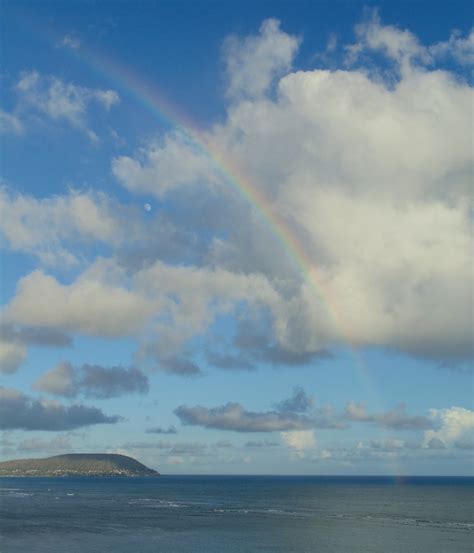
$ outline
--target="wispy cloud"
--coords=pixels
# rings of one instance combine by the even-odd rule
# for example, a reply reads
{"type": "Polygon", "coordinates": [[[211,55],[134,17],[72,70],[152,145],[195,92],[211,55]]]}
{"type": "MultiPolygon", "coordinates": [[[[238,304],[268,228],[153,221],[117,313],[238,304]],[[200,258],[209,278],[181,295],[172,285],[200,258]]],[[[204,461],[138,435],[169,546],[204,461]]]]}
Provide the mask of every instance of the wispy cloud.
{"type": "Polygon", "coordinates": [[[112,90],[94,89],[67,82],[55,76],[45,76],[36,71],[25,71],[21,75],[16,85],[16,90],[19,96],[21,111],[34,110],[39,113],[54,121],[64,121],[86,134],[91,141],[99,140],[96,134],[88,125],[88,111],[92,102],[108,110],[120,101],[118,94],[112,90]]]}
{"type": "Polygon", "coordinates": [[[81,45],[81,41],[76,34],[72,33],[68,33],[59,41],[58,46],[68,48],[75,50],[79,49],[81,45]]]}
{"type": "Polygon", "coordinates": [[[268,90],[274,80],[288,72],[299,45],[299,39],[280,30],[280,22],[275,19],[266,19],[261,26],[258,35],[241,38],[234,36],[228,37],[224,43],[223,49],[227,72],[228,83],[227,94],[233,100],[244,98],[259,98],[268,90]]]}
{"type": "Polygon", "coordinates": [[[158,427],[154,427],[146,429],[146,433],[149,434],[161,434],[170,435],[177,434],[178,432],[175,426],[169,426],[168,428],[158,427]]]}
{"type": "Polygon", "coordinates": [[[0,109],[0,134],[13,134],[20,135],[24,132],[24,127],[22,123],[18,117],[12,114],[0,109]]]}
{"type": "Polygon", "coordinates": [[[349,420],[356,422],[360,422],[371,423],[378,426],[395,430],[424,430],[433,428],[433,423],[431,419],[425,416],[413,415],[407,414],[405,405],[398,405],[395,409],[383,413],[371,414],[367,413],[364,405],[360,403],[348,402],[345,408],[345,417],[349,420]]]}

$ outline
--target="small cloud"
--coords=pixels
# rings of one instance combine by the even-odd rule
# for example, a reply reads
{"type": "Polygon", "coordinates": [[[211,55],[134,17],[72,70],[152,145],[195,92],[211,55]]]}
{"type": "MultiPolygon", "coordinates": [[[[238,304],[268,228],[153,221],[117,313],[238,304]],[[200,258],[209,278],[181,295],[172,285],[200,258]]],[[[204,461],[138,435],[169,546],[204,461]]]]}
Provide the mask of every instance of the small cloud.
{"type": "Polygon", "coordinates": [[[107,367],[85,364],[77,368],[67,362],[63,362],[44,374],[34,383],[34,388],[55,395],[66,397],[75,397],[82,395],[89,398],[106,399],[132,393],[146,394],[148,390],[148,379],[142,372],[135,368],[107,367]]]}
{"type": "Polygon", "coordinates": [[[252,448],[261,448],[272,447],[276,447],[280,445],[278,442],[276,442],[265,440],[261,440],[257,441],[249,441],[245,443],[245,447],[252,448]]]}
{"type": "Polygon", "coordinates": [[[320,452],[319,457],[322,460],[330,459],[332,457],[332,453],[329,450],[325,449],[320,452]]]}
{"type": "Polygon", "coordinates": [[[412,415],[408,414],[403,404],[396,406],[393,410],[382,413],[371,414],[367,413],[365,407],[362,403],[348,402],[345,408],[345,418],[352,421],[359,422],[373,423],[374,425],[395,430],[424,430],[432,428],[433,424],[432,420],[424,416],[412,415]]]}
{"type": "Polygon", "coordinates": [[[454,446],[459,449],[466,450],[473,450],[474,448],[474,436],[464,438],[455,442],[454,441],[454,446]]]}
{"type": "Polygon", "coordinates": [[[429,51],[432,56],[437,59],[451,59],[460,64],[461,65],[472,65],[474,62],[474,30],[471,29],[470,33],[465,37],[458,31],[453,31],[447,41],[437,43],[430,46],[429,51]]]}
{"type": "Polygon", "coordinates": [[[371,440],[370,445],[371,448],[384,451],[396,451],[402,449],[406,447],[406,443],[404,440],[394,439],[386,439],[384,440],[371,440]]]}
{"type": "Polygon", "coordinates": [[[86,135],[90,140],[92,143],[97,144],[101,141],[100,140],[98,136],[94,131],[90,130],[86,130],[84,131],[86,135]]]}
{"type": "Polygon", "coordinates": [[[107,110],[119,102],[120,98],[116,92],[112,90],[94,89],[74,84],[53,76],[43,75],[36,71],[23,71],[15,87],[20,99],[20,104],[23,110],[28,109],[41,114],[54,121],[64,121],[73,127],[85,133],[92,142],[97,142],[98,138],[95,132],[88,127],[88,114],[91,104],[98,103],[107,110]]]}
{"type": "Polygon", "coordinates": [[[293,389],[293,395],[289,398],[276,404],[277,410],[283,412],[288,412],[301,413],[306,412],[312,408],[314,404],[314,400],[308,396],[304,390],[298,386],[293,389]]]}
{"type": "Polygon", "coordinates": [[[72,33],[70,33],[65,35],[59,43],[59,46],[70,48],[74,50],[76,50],[80,48],[81,44],[81,42],[79,38],[72,33]]]}
{"type": "Polygon", "coordinates": [[[113,142],[114,142],[115,146],[120,147],[125,145],[126,144],[126,140],[119,135],[117,131],[113,128],[109,126],[109,135],[113,142]]]}
{"type": "Polygon", "coordinates": [[[347,62],[350,64],[355,62],[367,52],[380,52],[398,65],[403,69],[407,67],[415,61],[423,63],[429,63],[431,59],[427,49],[421,45],[416,36],[407,30],[403,30],[395,26],[387,25],[382,24],[377,9],[367,9],[364,21],[357,25],[355,29],[358,42],[346,47],[347,55],[347,62]]]}
{"type": "Polygon", "coordinates": [[[179,456],[171,455],[172,456],[168,456],[166,460],[166,464],[174,466],[182,464],[186,461],[185,460],[183,457],[179,456]]]}
{"type": "Polygon", "coordinates": [[[427,444],[428,449],[444,449],[447,447],[446,446],[442,440],[438,438],[433,437],[427,444]]]}
{"type": "Polygon", "coordinates": [[[337,49],[338,43],[338,38],[336,33],[330,33],[330,34],[327,41],[326,47],[326,51],[328,52],[332,52],[337,49]]]}
{"type": "MultiPolygon", "coordinates": [[[[312,428],[326,428],[341,429],[346,427],[333,413],[331,409],[327,408],[308,413],[304,413],[278,410],[259,412],[246,411],[240,404],[230,402],[221,406],[210,408],[200,406],[188,407],[182,404],[174,411],[183,424],[240,432],[267,432],[301,430],[312,428]]],[[[295,396],[289,400],[288,405],[282,402],[285,407],[291,406],[298,409],[302,408],[301,402],[293,401],[295,396]]],[[[300,397],[297,389],[296,398],[300,397]]]]}
{"type": "Polygon", "coordinates": [[[298,458],[302,458],[306,456],[306,451],[309,450],[315,449],[316,445],[316,438],[313,430],[302,430],[298,431],[282,432],[280,434],[286,446],[293,450],[298,458]]]}
{"type": "Polygon", "coordinates": [[[178,432],[175,426],[169,426],[168,428],[156,427],[150,428],[145,431],[148,434],[164,434],[166,435],[177,434],[178,432]]]}
{"type": "Polygon", "coordinates": [[[115,91],[111,90],[104,90],[96,89],[94,92],[95,98],[108,110],[113,106],[119,103],[120,99],[119,95],[115,91]]]}
{"type": "Polygon", "coordinates": [[[431,409],[430,414],[431,418],[436,428],[428,430],[425,434],[425,445],[432,448],[432,444],[437,444],[441,443],[446,446],[450,447],[457,444],[474,442],[474,411],[464,408],[455,406],[445,409],[431,409]]]}
{"type": "Polygon", "coordinates": [[[23,133],[24,128],[22,122],[16,116],[6,112],[0,109],[0,134],[14,134],[19,135],[23,133]]]}
{"type": "Polygon", "coordinates": [[[160,359],[160,366],[164,371],[169,373],[176,374],[184,376],[197,376],[202,374],[201,368],[191,360],[184,357],[175,356],[177,357],[173,357],[160,359]]]}
{"type": "Polygon", "coordinates": [[[251,371],[256,369],[256,366],[251,362],[248,359],[245,355],[239,354],[235,355],[229,354],[224,354],[210,350],[206,351],[206,357],[208,362],[215,367],[226,370],[242,370],[251,371]]]}
{"type": "Polygon", "coordinates": [[[226,430],[232,430],[238,432],[272,432],[274,431],[306,428],[311,425],[311,421],[307,418],[292,414],[285,414],[274,411],[264,412],[253,412],[244,410],[242,406],[237,403],[227,403],[225,405],[213,408],[208,408],[199,406],[189,407],[183,405],[175,409],[175,413],[183,424],[226,430]]]}

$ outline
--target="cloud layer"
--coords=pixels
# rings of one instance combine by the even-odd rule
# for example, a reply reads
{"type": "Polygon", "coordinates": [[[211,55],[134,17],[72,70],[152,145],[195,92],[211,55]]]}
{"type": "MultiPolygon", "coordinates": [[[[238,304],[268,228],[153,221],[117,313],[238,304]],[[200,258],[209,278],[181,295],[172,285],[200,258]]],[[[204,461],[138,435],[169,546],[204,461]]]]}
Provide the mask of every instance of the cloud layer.
{"type": "Polygon", "coordinates": [[[239,404],[230,402],[223,406],[208,408],[200,406],[190,407],[182,405],[175,409],[175,413],[184,425],[195,425],[210,428],[243,432],[301,431],[305,429],[316,428],[323,428],[342,429],[347,425],[335,414],[331,408],[314,409],[314,402],[302,388],[295,388],[292,395],[287,399],[277,403],[273,411],[255,412],[246,410],[239,404]]]}
{"type": "Polygon", "coordinates": [[[356,422],[362,422],[371,423],[377,426],[394,430],[424,430],[433,428],[433,422],[429,418],[422,416],[414,416],[407,413],[404,405],[400,405],[388,412],[376,414],[368,414],[363,404],[353,402],[349,402],[346,406],[345,411],[345,417],[349,420],[356,422]]]}

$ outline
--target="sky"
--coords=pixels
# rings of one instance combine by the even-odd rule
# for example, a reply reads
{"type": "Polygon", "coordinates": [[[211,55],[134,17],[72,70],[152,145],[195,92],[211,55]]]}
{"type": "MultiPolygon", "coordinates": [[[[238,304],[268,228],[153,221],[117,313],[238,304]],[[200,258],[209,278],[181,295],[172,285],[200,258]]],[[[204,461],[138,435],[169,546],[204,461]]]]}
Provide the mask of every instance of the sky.
{"type": "Polygon", "coordinates": [[[164,474],[245,474],[472,475],[474,442],[473,365],[472,121],[474,40],[470,2],[361,2],[355,1],[225,2],[169,1],[2,2],[0,93],[0,294],[0,460],[78,452],[126,453],[164,474]]]}

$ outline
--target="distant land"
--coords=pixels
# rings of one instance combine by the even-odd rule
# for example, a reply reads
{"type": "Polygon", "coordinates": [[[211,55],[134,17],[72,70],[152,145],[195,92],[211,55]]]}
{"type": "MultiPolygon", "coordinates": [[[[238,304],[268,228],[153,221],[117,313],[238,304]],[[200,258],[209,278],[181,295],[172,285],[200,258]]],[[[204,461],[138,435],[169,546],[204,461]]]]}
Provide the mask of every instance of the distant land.
{"type": "Polygon", "coordinates": [[[23,459],[0,462],[0,477],[17,477],[30,476],[45,477],[68,476],[125,476],[129,477],[140,476],[159,476],[158,472],[147,467],[133,458],[118,454],[84,454],[67,454],[38,459],[23,459]]]}

